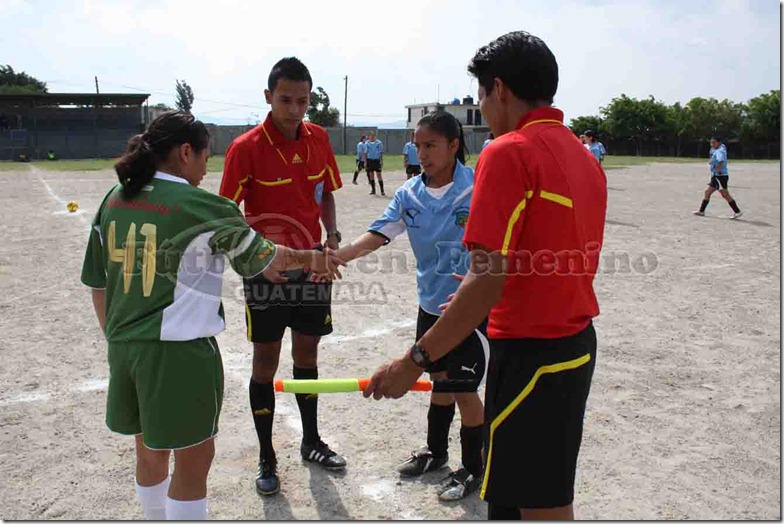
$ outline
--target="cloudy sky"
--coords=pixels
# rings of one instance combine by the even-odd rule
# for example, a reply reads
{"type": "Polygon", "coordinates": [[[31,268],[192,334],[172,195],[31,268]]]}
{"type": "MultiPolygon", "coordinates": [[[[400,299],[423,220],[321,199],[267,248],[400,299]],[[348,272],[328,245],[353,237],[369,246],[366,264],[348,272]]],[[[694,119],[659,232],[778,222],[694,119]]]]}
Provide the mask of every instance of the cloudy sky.
{"type": "Polygon", "coordinates": [[[342,114],[344,78],[348,74],[348,124],[404,121],[406,104],[476,95],[476,85],[465,69],[476,48],[509,31],[524,29],[544,39],[559,61],[561,81],[555,103],[570,117],[595,113],[614,96],[655,97],[670,103],[699,96],[742,101],[780,86],[780,8],[776,0],[640,0],[614,1],[528,0],[470,1],[412,0],[349,2],[224,0],[220,2],[172,1],[93,1],[3,0],[0,12],[0,61],[47,82],[51,92],[92,92],[97,74],[101,92],[151,92],[150,103],[173,103],[175,79],[186,79],[195,93],[194,113],[206,121],[245,124],[267,114],[263,91],[270,68],[280,57],[296,55],[309,66],[316,86],[323,86],[342,114]]]}

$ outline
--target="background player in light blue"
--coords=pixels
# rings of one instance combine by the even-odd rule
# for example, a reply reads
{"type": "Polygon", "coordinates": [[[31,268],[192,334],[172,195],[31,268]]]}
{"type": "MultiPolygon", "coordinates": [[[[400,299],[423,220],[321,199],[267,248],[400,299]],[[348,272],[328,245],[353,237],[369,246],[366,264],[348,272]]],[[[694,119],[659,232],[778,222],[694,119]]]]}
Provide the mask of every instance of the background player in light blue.
{"type": "Polygon", "coordinates": [[[402,152],[405,171],[408,179],[415,175],[421,174],[421,168],[417,153],[416,146],[414,142],[415,135],[412,131],[411,136],[411,140],[405,144],[402,152]]]}
{"type": "Polygon", "coordinates": [[[710,141],[711,148],[709,153],[710,157],[709,165],[711,173],[711,178],[705,191],[703,200],[699,210],[692,213],[698,216],[703,216],[713,193],[718,190],[722,196],[728,203],[733,211],[733,215],[729,218],[736,219],[741,217],[742,213],[735,201],[728,191],[728,183],[729,179],[727,150],[725,145],[716,137],[712,137],[710,141]]]}
{"type": "MultiPolygon", "coordinates": [[[[440,308],[457,289],[458,283],[452,274],[466,275],[468,268],[468,253],[462,242],[473,192],[473,169],[464,165],[466,148],[461,126],[452,115],[442,111],[427,115],[419,121],[415,134],[415,144],[424,173],[408,180],[399,188],[382,216],[371,224],[369,230],[349,245],[339,250],[336,255],[346,262],[368,254],[385,245],[402,233],[407,233],[417,262],[417,286],[419,305],[417,324],[417,338],[433,325],[440,316],[440,308]]],[[[462,425],[461,429],[462,467],[447,477],[438,490],[441,500],[457,500],[476,490],[481,482],[482,465],[481,450],[483,439],[483,404],[476,391],[469,393],[432,393],[428,416],[427,446],[417,450],[399,468],[400,475],[411,477],[446,467],[448,460],[448,437],[456,402],[460,410],[462,425]]],[[[433,379],[474,380],[478,389],[486,374],[489,345],[483,332],[484,326],[480,326],[446,357],[424,366],[433,379]]]]}
{"type": "Polygon", "coordinates": [[[593,131],[587,130],[589,131],[585,131],[584,135],[586,139],[585,145],[589,150],[596,158],[601,164],[606,153],[606,150],[602,143],[597,140],[593,131]]]}
{"type": "Polygon", "coordinates": [[[366,145],[365,147],[366,136],[362,135],[360,140],[357,144],[356,149],[357,156],[356,157],[356,168],[354,173],[353,182],[354,185],[357,185],[357,180],[359,172],[365,169],[365,158],[367,150],[366,145]]]}
{"type": "Polygon", "coordinates": [[[371,130],[369,139],[366,143],[366,168],[371,188],[371,195],[376,195],[374,173],[378,180],[381,195],[385,196],[382,174],[383,160],[383,153],[384,149],[383,142],[377,139],[374,131],[371,130]]]}
{"type": "Polygon", "coordinates": [[[480,152],[484,150],[494,139],[494,136],[492,132],[491,131],[488,135],[488,138],[484,141],[482,146],[480,152]]]}

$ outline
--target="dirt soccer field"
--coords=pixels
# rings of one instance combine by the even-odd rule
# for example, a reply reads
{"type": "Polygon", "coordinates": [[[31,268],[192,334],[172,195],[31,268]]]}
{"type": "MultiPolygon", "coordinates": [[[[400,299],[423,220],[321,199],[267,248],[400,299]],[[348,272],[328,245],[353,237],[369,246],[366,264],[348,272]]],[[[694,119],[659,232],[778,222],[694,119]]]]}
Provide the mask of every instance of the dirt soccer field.
{"type": "MultiPolygon", "coordinates": [[[[602,314],[596,320],[599,350],[578,471],[576,513],[583,519],[780,519],[780,164],[731,164],[731,190],[745,214],[742,220],[729,221],[730,208],[716,194],[704,219],[692,216],[707,181],[707,166],[701,164],[656,164],[609,171],[609,209],[601,272],[596,282],[602,314]]],[[[79,273],[91,218],[114,179],[112,171],[63,173],[24,166],[0,174],[0,348],[0,519],[143,519],[133,488],[134,462],[133,439],[111,434],[103,423],[108,370],[105,346],[79,273]],[[65,203],[77,199],[81,212],[67,214],[65,203]]],[[[280,460],[281,494],[262,500],[253,489],[258,447],[247,400],[252,346],[246,341],[241,285],[238,276],[227,271],[223,293],[229,329],[219,337],[226,373],[226,394],[208,494],[211,519],[485,519],[486,507],[475,495],[452,505],[438,503],[434,489],[445,474],[436,472],[415,481],[400,481],[394,467],[425,441],[428,396],[414,392],[398,401],[369,402],[357,394],[321,395],[319,412],[322,437],[349,460],[347,471],[338,476],[304,464],[299,456],[300,420],[293,395],[278,396],[274,439],[280,460]]],[[[323,341],[320,362],[321,377],[368,377],[382,361],[401,354],[413,340],[416,311],[415,270],[406,237],[381,250],[377,263],[351,266],[334,290],[334,334],[323,341]]],[[[369,196],[366,184],[353,187],[347,174],[346,187],[337,193],[338,222],[346,241],[355,238],[384,208],[389,199],[369,196]]],[[[284,341],[279,378],[292,377],[288,334],[284,341]]],[[[459,466],[458,416],[452,430],[450,467],[459,466]]],[[[389,195],[406,177],[399,173],[385,173],[389,195]]],[[[203,187],[216,192],[221,175],[211,172],[203,187]]]]}

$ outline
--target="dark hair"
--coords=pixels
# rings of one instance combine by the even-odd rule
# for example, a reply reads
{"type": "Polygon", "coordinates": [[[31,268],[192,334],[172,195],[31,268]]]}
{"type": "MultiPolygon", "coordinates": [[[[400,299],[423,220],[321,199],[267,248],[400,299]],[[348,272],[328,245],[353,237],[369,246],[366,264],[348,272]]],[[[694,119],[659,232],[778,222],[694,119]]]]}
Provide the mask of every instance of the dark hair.
{"type": "Polygon", "coordinates": [[[277,87],[278,79],[285,79],[293,81],[307,81],[309,85],[309,89],[312,89],[313,84],[311,76],[307,67],[296,57],[288,57],[280,60],[273,66],[268,78],[268,89],[272,92],[277,87]]]}
{"type": "Polygon", "coordinates": [[[467,149],[462,126],[458,120],[451,114],[444,111],[437,111],[426,115],[419,120],[417,126],[425,126],[447,138],[450,142],[455,139],[459,139],[459,145],[455,158],[459,160],[462,164],[466,163],[467,155],[466,157],[467,149]]]}
{"type": "Polygon", "coordinates": [[[120,183],[123,187],[122,193],[124,198],[129,199],[137,195],[152,178],[157,170],[157,166],[166,159],[172,149],[186,143],[190,144],[195,153],[200,153],[209,145],[210,135],[203,123],[188,113],[181,111],[168,111],[163,113],[150,123],[149,128],[142,134],[135,135],[129,140],[126,150],[114,167],[120,183]]]}
{"type": "Polygon", "coordinates": [[[544,102],[551,105],[558,86],[558,66],[554,55],[542,40],[524,31],[514,31],[506,34],[479,49],[469,63],[468,72],[478,79],[479,84],[483,86],[487,94],[491,94],[495,78],[501,79],[518,98],[530,102],[544,102]]]}
{"type": "Polygon", "coordinates": [[[491,131],[488,135],[489,140],[490,139],[494,139],[494,135],[491,131]]]}
{"type": "Polygon", "coordinates": [[[592,139],[595,139],[595,135],[593,131],[589,130],[587,130],[582,134],[592,139]]]}
{"type": "Polygon", "coordinates": [[[714,135],[712,135],[710,139],[710,140],[714,140],[720,143],[722,143],[722,141],[718,136],[714,135]]]}
{"type": "Polygon", "coordinates": [[[362,140],[366,139],[366,135],[362,134],[364,135],[362,135],[360,140],[362,140]]]}

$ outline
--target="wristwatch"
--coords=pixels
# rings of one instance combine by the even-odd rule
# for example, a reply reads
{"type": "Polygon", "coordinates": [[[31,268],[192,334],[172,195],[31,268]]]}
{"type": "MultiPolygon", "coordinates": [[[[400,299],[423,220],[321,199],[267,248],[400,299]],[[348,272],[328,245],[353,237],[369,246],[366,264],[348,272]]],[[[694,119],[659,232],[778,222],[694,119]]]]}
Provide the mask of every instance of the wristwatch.
{"type": "Polygon", "coordinates": [[[331,236],[335,236],[339,244],[342,242],[342,237],[341,232],[337,230],[327,231],[327,237],[331,236]]]}
{"type": "Polygon", "coordinates": [[[429,354],[423,347],[416,343],[414,343],[410,349],[410,358],[415,365],[421,368],[426,368],[432,364],[429,354]]]}

